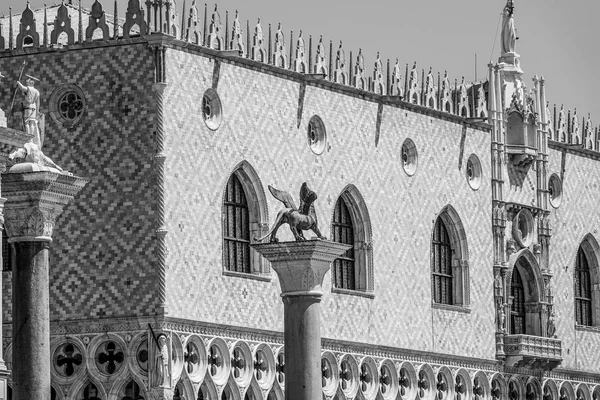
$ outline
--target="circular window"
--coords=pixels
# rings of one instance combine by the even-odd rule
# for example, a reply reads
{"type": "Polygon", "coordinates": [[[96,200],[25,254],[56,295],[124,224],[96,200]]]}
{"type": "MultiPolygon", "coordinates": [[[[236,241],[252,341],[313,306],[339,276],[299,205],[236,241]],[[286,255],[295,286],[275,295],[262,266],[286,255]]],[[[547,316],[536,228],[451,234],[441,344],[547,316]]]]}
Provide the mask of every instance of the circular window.
{"type": "Polygon", "coordinates": [[[550,203],[554,208],[558,208],[560,206],[562,199],[562,184],[560,179],[555,173],[549,178],[548,188],[550,203]]]}
{"type": "Polygon", "coordinates": [[[213,130],[217,130],[221,124],[222,120],[222,105],[219,97],[217,93],[214,89],[208,89],[205,93],[202,100],[202,114],[204,121],[209,129],[213,130]]]}
{"type": "Polygon", "coordinates": [[[319,116],[315,115],[310,119],[308,126],[307,134],[308,140],[308,144],[311,149],[314,153],[318,155],[322,154],[325,149],[327,140],[326,131],[324,124],[322,120],[319,116]]]}
{"type": "Polygon", "coordinates": [[[74,92],[68,92],[63,95],[59,100],[58,110],[62,118],[67,120],[72,121],[80,117],[83,112],[84,107],[84,103],[82,97],[78,93],[74,92]]]}
{"type": "Polygon", "coordinates": [[[406,139],[403,144],[401,152],[402,162],[403,168],[406,174],[410,176],[414,175],[417,169],[418,161],[418,157],[416,147],[414,143],[411,139],[406,139]]]}
{"type": "Polygon", "coordinates": [[[49,112],[53,120],[58,124],[68,128],[74,126],[82,117],[86,108],[86,101],[82,89],[75,85],[71,84],[66,84],[58,87],[51,95],[49,105],[49,112]]]}
{"type": "Polygon", "coordinates": [[[479,190],[481,183],[481,179],[482,173],[481,164],[478,158],[474,153],[469,158],[467,162],[466,173],[467,181],[470,186],[473,190],[479,190]]]}
{"type": "Polygon", "coordinates": [[[514,238],[521,247],[528,247],[533,243],[534,220],[532,215],[530,211],[526,209],[522,209],[522,210],[518,212],[513,221],[513,225],[512,232],[514,238]]]}

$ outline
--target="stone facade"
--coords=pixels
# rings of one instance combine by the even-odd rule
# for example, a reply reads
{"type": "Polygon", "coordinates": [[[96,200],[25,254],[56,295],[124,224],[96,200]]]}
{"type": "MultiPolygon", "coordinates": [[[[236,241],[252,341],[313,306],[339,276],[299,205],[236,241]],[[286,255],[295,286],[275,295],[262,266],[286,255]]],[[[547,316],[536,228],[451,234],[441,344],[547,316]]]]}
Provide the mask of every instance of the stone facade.
{"type": "MultiPolygon", "coordinates": [[[[369,71],[349,53],[319,44],[318,69],[331,75],[298,73],[295,65],[314,72],[311,41],[278,41],[274,50],[260,23],[249,32],[236,18],[233,35],[218,13],[206,10],[202,32],[195,1],[177,24],[161,26],[158,21],[179,21],[173,2],[140,3],[130,0],[125,25],[134,29],[103,40],[72,40],[56,47],[42,41],[38,48],[13,49],[15,39],[4,36],[8,49],[0,52],[0,70],[9,82],[17,80],[24,59],[29,72],[39,78],[43,112],[47,112],[45,152],[59,165],[91,181],[56,221],[50,257],[52,387],[57,399],[101,398],[282,399],[285,382],[282,291],[269,264],[254,252],[250,257],[251,273],[226,271],[224,259],[224,199],[229,179],[235,174],[247,190],[252,235],[264,235],[282,206],[267,190],[268,184],[295,195],[304,180],[319,195],[314,205],[322,234],[332,239],[335,202],[344,197],[361,218],[354,226],[364,237],[356,242],[361,290],[338,289],[331,272],[325,275],[321,305],[323,391],[326,398],[483,400],[488,399],[600,400],[600,314],[589,327],[575,324],[574,272],[578,247],[585,242],[596,256],[600,215],[593,210],[599,193],[597,129],[569,114],[561,120],[547,110],[542,82],[531,85],[537,92],[514,101],[497,80],[521,83],[516,55],[503,55],[485,83],[459,84],[423,71],[395,68],[392,80],[388,61],[386,83],[380,59],[374,82],[357,88],[352,82],[366,82],[369,71]],[[536,334],[522,336],[510,334],[510,276],[523,255],[539,294],[537,304],[527,304],[536,320],[527,322],[536,334]],[[453,231],[453,305],[434,302],[432,268],[434,228],[439,218],[453,231]],[[510,105],[524,115],[527,108],[538,118],[534,157],[511,142],[510,105]],[[71,119],[56,106],[64,92],[78,94],[85,104],[83,111],[71,119]],[[533,241],[517,238],[518,214],[524,210],[533,214],[533,241]],[[548,181],[554,175],[561,180],[560,198],[549,194],[548,181]],[[282,67],[267,60],[284,59],[282,67]],[[165,334],[165,347],[155,339],[165,334]]],[[[3,313],[5,358],[11,367],[11,270],[3,272],[3,313]]],[[[0,109],[10,109],[11,85],[0,86],[0,109]]],[[[20,127],[20,109],[6,115],[8,127],[20,127]]],[[[594,286],[600,291],[598,261],[591,261],[594,286]]],[[[279,239],[292,240],[288,229],[280,229],[279,239]]]]}

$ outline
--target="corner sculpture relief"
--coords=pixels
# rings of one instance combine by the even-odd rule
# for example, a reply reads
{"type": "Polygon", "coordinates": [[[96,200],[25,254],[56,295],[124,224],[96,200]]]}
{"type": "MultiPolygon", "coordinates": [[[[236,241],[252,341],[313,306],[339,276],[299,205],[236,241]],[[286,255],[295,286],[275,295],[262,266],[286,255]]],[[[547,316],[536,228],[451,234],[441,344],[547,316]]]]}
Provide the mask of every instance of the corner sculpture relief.
{"type": "Polygon", "coordinates": [[[56,172],[66,173],[63,169],[56,164],[42,152],[42,148],[45,134],[45,117],[43,113],[40,113],[40,92],[34,87],[35,83],[38,79],[30,75],[26,75],[25,85],[18,81],[15,91],[15,96],[17,90],[21,92],[25,98],[22,104],[22,112],[23,124],[27,132],[34,136],[22,147],[9,154],[9,160],[14,160],[15,158],[24,159],[24,162],[38,165],[48,170],[56,170],[56,172]]]}
{"type": "Polygon", "coordinates": [[[169,358],[169,353],[166,335],[160,334],[156,340],[157,348],[155,356],[154,377],[154,382],[153,386],[158,387],[169,387],[170,385],[169,358]]]}
{"type": "Polygon", "coordinates": [[[267,234],[260,238],[254,238],[255,241],[260,242],[270,236],[270,243],[275,243],[279,241],[276,237],[277,232],[281,225],[287,223],[296,241],[302,241],[306,240],[303,234],[304,230],[312,230],[320,240],[325,240],[318,228],[318,222],[313,202],[317,199],[317,194],[308,188],[305,181],[300,188],[300,207],[297,208],[292,197],[288,192],[278,190],[269,185],[269,190],[273,196],[284,204],[285,208],[279,211],[273,226],[267,234]]]}

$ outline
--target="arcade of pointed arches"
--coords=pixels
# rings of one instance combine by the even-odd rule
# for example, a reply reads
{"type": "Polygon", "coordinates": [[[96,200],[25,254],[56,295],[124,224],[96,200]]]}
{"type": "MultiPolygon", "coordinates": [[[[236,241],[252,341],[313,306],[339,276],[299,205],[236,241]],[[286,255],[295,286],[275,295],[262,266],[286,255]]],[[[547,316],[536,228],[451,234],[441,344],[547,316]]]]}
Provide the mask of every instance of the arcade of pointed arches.
{"type": "MultiPolygon", "coordinates": [[[[368,400],[396,398],[426,400],[444,399],[469,400],[539,399],[550,400],[600,400],[600,384],[549,378],[541,381],[536,378],[480,369],[476,366],[444,365],[443,360],[434,363],[411,356],[411,361],[404,359],[401,354],[380,354],[380,357],[325,348],[321,353],[323,395],[327,398],[342,400],[360,398],[368,400]]],[[[186,333],[169,332],[172,343],[173,362],[170,370],[173,384],[173,400],[283,400],[286,381],[284,349],[281,343],[257,342],[186,333]]],[[[61,349],[75,348],[75,352],[68,351],[68,360],[52,370],[52,400],[150,400],[153,395],[148,392],[148,381],[152,373],[147,354],[139,350],[147,348],[148,332],[136,332],[122,350],[124,355],[115,359],[115,370],[111,372],[93,372],[87,364],[94,361],[93,351],[95,347],[105,348],[106,336],[102,334],[92,338],[87,348],[81,335],[54,337],[52,348],[61,349]]],[[[109,339],[125,343],[120,336],[111,334],[109,339]]]]}

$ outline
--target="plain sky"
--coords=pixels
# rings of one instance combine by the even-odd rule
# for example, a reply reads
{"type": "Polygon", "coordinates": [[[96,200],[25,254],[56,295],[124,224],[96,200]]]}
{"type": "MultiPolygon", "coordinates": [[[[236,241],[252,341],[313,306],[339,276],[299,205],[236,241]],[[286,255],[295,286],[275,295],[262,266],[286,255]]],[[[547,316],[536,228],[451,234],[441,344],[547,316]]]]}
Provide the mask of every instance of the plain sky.
{"type": "MultiPolygon", "coordinates": [[[[300,1],[278,0],[219,0],[218,5],[223,24],[228,9],[231,23],[237,8],[244,29],[248,18],[252,29],[260,16],[265,34],[271,22],[274,32],[280,21],[288,41],[290,29],[294,31],[295,38],[302,29],[306,40],[311,34],[315,43],[322,34],[328,51],[329,40],[333,40],[335,50],[342,39],[347,53],[352,50],[355,56],[361,47],[369,75],[378,50],[384,62],[388,57],[393,64],[397,57],[402,65],[416,61],[419,69],[433,67],[434,72],[447,70],[451,79],[475,80],[475,53],[477,53],[477,80],[484,80],[489,61],[497,62],[500,45],[496,35],[499,19],[506,0],[376,0],[360,1],[338,0],[304,0],[300,1]]],[[[566,109],[577,108],[580,118],[591,112],[595,127],[600,123],[600,80],[595,76],[600,58],[600,32],[597,21],[600,10],[600,0],[515,0],[515,20],[518,36],[517,51],[521,56],[521,66],[525,73],[526,84],[531,88],[531,78],[536,74],[546,79],[547,97],[551,104],[564,104],[566,109]]],[[[13,12],[20,12],[26,3],[22,0],[0,0],[0,13],[8,14],[8,7],[13,6],[13,12]]],[[[107,13],[113,14],[113,1],[101,0],[107,13]]],[[[118,0],[120,17],[125,15],[127,0],[118,0]]],[[[31,0],[31,8],[43,7],[44,0],[31,0]]],[[[90,8],[93,0],[83,0],[83,7],[90,8]]],[[[214,3],[208,3],[209,16],[214,7],[214,3]]],[[[177,0],[177,9],[181,10],[183,0],[177,0]]],[[[201,14],[205,3],[199,2],[201,14]]],[[[188,9],[192,0],[186,0],[188,9]]]]}

